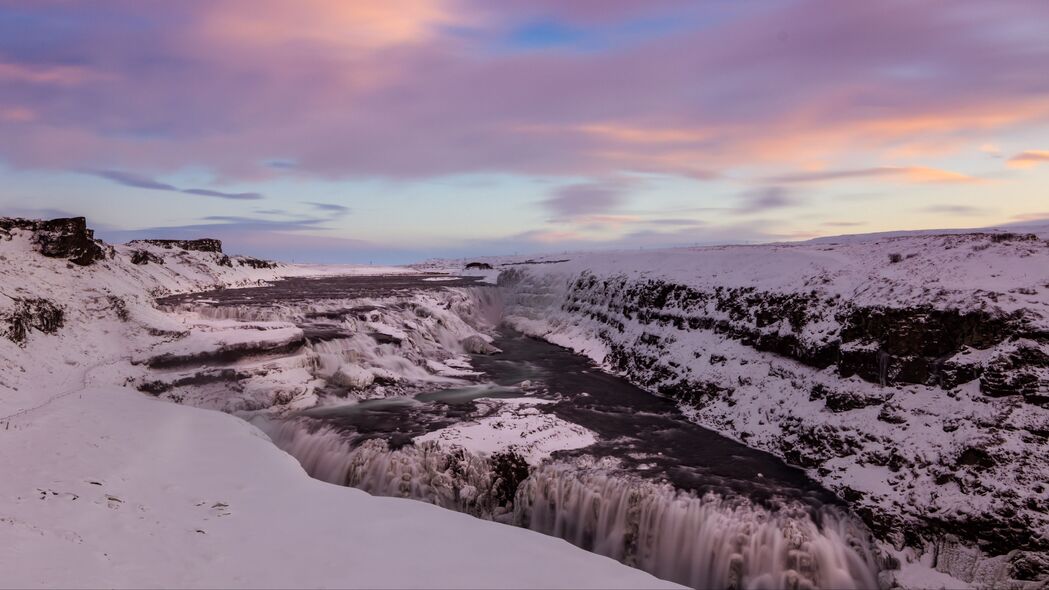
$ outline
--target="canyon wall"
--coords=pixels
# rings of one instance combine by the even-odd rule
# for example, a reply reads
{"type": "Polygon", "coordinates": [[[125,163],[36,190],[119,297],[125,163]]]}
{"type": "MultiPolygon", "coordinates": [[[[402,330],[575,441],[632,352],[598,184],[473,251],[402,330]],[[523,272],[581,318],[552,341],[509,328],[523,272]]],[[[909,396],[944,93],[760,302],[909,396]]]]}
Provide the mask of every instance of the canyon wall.
{"type": "Polygon", "coordinates": [[[559,264],[506,267],[499,281],[506,293],[507,320],[520,330],[576,350],[652,392],[678,400],[695,421],[809,470],[811,475],[848,502],[880,538],[897,549],[926,553],[940,570],[967,581],[1021,587],[1049,577],[1049,456],[1044,452],[1049,434],[1049,243],[1033,235],[963,234],[771,246],[708,248],[664,252],[590,255],[559,264]]]}

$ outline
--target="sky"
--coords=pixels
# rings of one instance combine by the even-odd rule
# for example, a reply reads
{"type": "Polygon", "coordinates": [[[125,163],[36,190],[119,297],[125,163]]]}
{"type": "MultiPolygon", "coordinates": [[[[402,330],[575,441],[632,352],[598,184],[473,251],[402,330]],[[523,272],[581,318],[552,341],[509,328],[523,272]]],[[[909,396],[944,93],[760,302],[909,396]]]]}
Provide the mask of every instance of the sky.
{"type": "Polygon", "coordinates": [[[931,228],[981,227],[1049,218],[1049,1],[647,0],[181,0],[177,2],[0,0],[0,215],[39,217],[84,215],[102,238],[119,242],[138,237],[219,237],[229,251],[294,261],[399,263],[428,258],[795,240],[836,234],[931,228]]]}

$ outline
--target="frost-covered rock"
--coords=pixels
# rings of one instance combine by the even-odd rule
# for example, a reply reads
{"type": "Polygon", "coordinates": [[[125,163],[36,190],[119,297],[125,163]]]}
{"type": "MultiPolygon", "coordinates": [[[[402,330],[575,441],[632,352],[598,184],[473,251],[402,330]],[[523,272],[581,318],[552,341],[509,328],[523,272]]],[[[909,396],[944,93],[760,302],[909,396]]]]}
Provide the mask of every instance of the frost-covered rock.
{"type": "Polygon", "coordinates": [[[366,388],[375,382],[375,374],[370,370],[354,365],[344,364],[333,374],[330,380],[333,384],[351,389],[358,390],[366,388]]]}
{"type": "Polygon", "coordinates": [[[463,339],[460,343],[464,351],[471,354],[484,354],[488,355],[500,352],[498,348],[495,347],[487,340],[483,336],[475,334],[463,339]]]}

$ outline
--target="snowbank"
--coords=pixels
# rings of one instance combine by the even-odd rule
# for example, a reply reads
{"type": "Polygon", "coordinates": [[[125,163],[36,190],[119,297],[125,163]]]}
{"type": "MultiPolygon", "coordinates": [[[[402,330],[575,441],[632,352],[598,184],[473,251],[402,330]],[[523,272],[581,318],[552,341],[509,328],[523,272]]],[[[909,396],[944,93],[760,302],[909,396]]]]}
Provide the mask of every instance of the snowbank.
{"type": "Polygon", "coordinates": [[[0,567],[4,587],[424,587],[673,587],[640,572],[546,536],[481,520],[414,501],[372,497],[362,492],[309,479],[296,461],[279,450],[253,426],[229,415],[160,402],[124,388],[89,388],[11,423],[2,433],[0,494],[5,500],[0,511],[0,567]]]}

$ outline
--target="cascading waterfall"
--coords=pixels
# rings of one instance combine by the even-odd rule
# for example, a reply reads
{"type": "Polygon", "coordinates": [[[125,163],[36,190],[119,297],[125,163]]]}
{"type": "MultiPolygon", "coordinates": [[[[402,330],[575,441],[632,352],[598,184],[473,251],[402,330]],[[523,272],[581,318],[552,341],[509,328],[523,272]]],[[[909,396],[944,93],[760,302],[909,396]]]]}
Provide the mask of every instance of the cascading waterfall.
{"type": "Polygon", "coordinates": [[[878,567],[869,535],[860,523],[833,507],[823,507],[814,520],[806,507],[787,505],[773,510],[758,506],[743,498],[724,498],[711,494],[701,497],[675,489],[670,485],[624,475],[586,460],[549,464],[533,469],[524,481],[507,481],[506,472],[491,459],[430,444],[391,449],[384,439],[356,441],[332,427],[314,425],[302,420],[274,421],[256,419],[277,445],[296,457],[311,476],[331,483],[352,486],[377,495],[411,498],[480,517],[509,522],[564,539],[576,545],[671,580],[697,588],[876,588],[878,567]]]}
{"type": "Polygon", "coordinates": [[[415,499],[487,519],[508,520],[510,506],[518,481],[508,481],[507,471],[494,464],[501,460],[513,461],[514,457],[504,456],[485,458],[459,450],[446,450],[433,443],[406,446],[393,450],[385,440],[373,439],[358,441],[331,427],[311,425],[302,420],[274,421],[259,417],[253,420],[281,448],[296,458],[311,477],[335,484],[358,488],[376,495],[415,499]]]}
{"type": "Polygon", "coordinates": [[[561,537],[581,547],[648,571],[659,577],[698,588],[877,588],[877,562],[870,548],[870,537],[855,520],[828,506],[821,511],[818,525],[801,507],[784,507],[772,512],[741,498],[725,499],[711,494],[701,497],[675,490],[672,486],[586,469],[566,463],[541,466],[519,487],[515,504],[515,523],[551,535],[561,537]]]}

